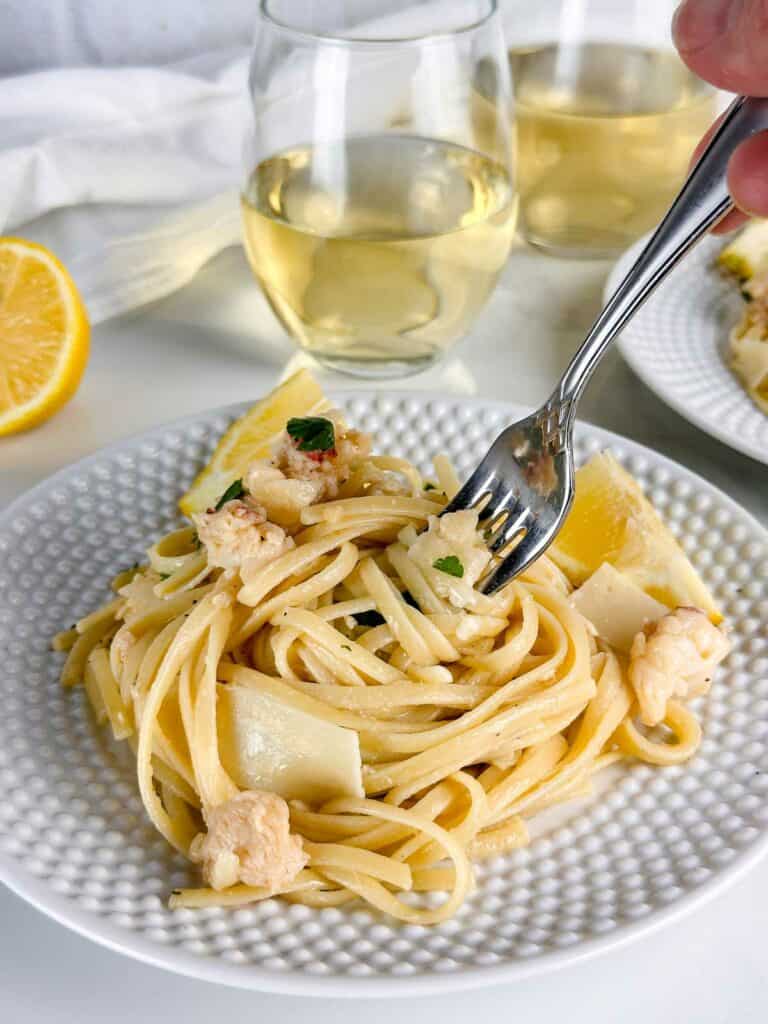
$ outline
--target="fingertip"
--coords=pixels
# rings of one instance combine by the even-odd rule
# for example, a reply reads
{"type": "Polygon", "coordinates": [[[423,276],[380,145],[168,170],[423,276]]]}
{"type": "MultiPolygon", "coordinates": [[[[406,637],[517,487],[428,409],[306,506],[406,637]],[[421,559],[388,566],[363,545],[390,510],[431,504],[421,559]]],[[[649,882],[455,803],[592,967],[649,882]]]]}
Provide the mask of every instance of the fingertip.
{"type": "Polygon", "coordinates": [[[716,42],[727,31],[731,6],[730,0],[709,0],[705,2],[698,0],[683,0],[674,13],[671,30],[675,45],[681,53],[692,54],[716,42]]]}
{"type": "Polygon", "coordinates": [[[723,235],[728,234],[741,227],[749,219],[747,215],[739,210],[732,210],[713,228],[711,233],[717,235],[723,235]]]}
{"type": "Polygon", "coordinates": [[[732,198],[741,211],[750,216],[768,217],[768,132],[763,132],[752,137],[739,146],[731,158],[728,169],[728,185],[732,198]]]}
{"type": "Polygon", "coordinates": [[[724,59],[727,55],[728,45],[728,0],[701,3],[697,0],[683,0],[676,10],[672,22],[671,30],[673,41],[682,60],[694,74],[720,88],[730,88],[723,80],[724,72],[724,59]]]}
{"type": "Polygon", "coordinates": [[[673,41],[684,63],[697,75],[718,88],[731,92],[765,96],[768,82],[768,0],[684,0],[675,13],[672,24],[673,41]]]}

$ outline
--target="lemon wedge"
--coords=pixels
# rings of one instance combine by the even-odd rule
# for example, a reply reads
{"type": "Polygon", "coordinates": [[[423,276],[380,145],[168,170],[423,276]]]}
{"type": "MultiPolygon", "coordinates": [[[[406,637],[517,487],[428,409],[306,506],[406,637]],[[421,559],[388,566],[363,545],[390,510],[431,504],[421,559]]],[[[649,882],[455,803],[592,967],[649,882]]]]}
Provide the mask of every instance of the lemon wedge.
{"type": "Polygon", "coordinates": [[[706,586],[633,477],[609,453],[599,453],[576,472],[576,498],[564,525],[549,553],[574,584],[580,585],[605,562],[613,566],[653,598],[668,607],[695,606],[706,612],[714,622],[722,621],[722,616],[706,586]]]}
{"type": "Polygon", "coordinates": [[[179,502],[179,509],[187,516],[213,506],[230,484],[242,476],[253,461],[269,456],[272,445],[283,431],[289,418],[310,415],[328,408],[328,403],[319,386],[307,369],[302,369],[286,380],[234,422],[222,437],[209,461],[179,502]]]}
{"type": "Polygon", "coordinates": [[[0,237],[0,436],[31,428],[49,418],[71,398],[77,389],[88,359],[90,329],[84,305],[73,281],[63,265],[45,248],[29,241],[8,237],[0,237]]]}
{"type": "Polygon", "coordinates": [[[721,250],[717,262],[724,269],[742,280],[746,280],[768,269],[768,219],[757,219],[749,222],[736,238],[721,250]]]}

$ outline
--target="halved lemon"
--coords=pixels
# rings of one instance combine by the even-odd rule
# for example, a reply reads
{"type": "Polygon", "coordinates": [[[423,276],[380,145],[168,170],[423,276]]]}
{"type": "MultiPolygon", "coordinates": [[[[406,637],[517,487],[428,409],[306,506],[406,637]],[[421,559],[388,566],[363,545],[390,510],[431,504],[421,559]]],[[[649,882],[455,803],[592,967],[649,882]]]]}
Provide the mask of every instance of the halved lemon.
{"type": "Polygon", "coordinates": [[[181,512],[188,516],[213,506],[229,485],[243,475],[252,461],[269,456],[272,445],[284,429],[288,418],[310,415],[328,407],[328,403],[319,385],[306,369],[302,369],[286,380],[234,422],[222,437],[209,461],[179,502],[181,512]]]}
{"type": "Polygon", "coordinates": [[[0,242],[0,435],[14,433],[34,426],[47,419],[67,402],[77,389],[88,359],[90,330],[85,308],[76,286],[65,268],[52,253],[40,245],[19,238],[1,237],[0,242]]]}
{"type": "Polygon", "coordinates": [[[642,491],[636,480],[608,453],[599,453],[576,472],[576,499],[563,527],[550,551],[551,556],[575,584],[581,584],[606,561],[614,566],[652,597],[671,608],[683,605],[701,608],[717,623],[723,618],[708,589],[671,533],[642,491]]]}

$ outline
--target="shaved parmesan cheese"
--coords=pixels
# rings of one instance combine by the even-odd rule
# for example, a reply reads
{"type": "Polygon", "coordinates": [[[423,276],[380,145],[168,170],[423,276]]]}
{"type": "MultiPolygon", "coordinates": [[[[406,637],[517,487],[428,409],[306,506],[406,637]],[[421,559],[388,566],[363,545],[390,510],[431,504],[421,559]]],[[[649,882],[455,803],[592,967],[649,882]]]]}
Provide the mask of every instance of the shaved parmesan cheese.
{"type": "Polygon", "coordinates": [[[571,595],[571,603],[594,627],[598,635],[610,645],[620,651],[628,652],[636,635],[647,623],[657,621],[669,611],[667,607],[648,595],[639,587],[606,561],[571,595]]]}
{"type": "Polygon", "coordinates": [[[731,347],[734,367],[744,380],[748,390],[758,390],[768,378],[768,339],[751,337],[747,335],[739,337],[733,335],[731,341],[731,347]]]}
{"type": "Polygon", "coordinates": [[[258,789],[273,792],[285,798],[315,803],[340,795],[364,797],[361,760],[357,733],[308,714],[254,688],[231,684],[218,687],[217,719],[221,762],[236,784],[243,789],[258,789]]]}
{"type": "Polygon", "coordinates": [[[746,280],[768,269],[768,219],[754,219],[727,245],[723,248],[718,257],[718,264],[741,279],[746,280]]]}

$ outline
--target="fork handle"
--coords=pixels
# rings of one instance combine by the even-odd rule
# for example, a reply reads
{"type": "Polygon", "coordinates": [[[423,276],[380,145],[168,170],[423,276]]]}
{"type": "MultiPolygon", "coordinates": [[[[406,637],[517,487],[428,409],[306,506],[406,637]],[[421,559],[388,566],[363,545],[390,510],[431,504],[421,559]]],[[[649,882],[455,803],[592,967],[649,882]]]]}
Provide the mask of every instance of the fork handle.
{"type": "Polygon", "coordinates": [[[726,111],[717,130],[695,164],[681,190],[664,218],[601,312],[583,343],[570,362],[553,397],[558,404],[563,403],[571,412],[607,348],[653,291],[694,244],[733,207],[727,184],[728,163],[736,147],[752,135],[768,129],[768,98],[742,97],[737,98],[726,111]]]}

